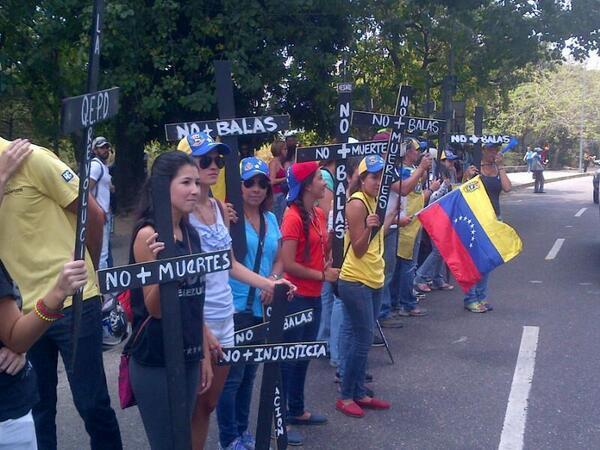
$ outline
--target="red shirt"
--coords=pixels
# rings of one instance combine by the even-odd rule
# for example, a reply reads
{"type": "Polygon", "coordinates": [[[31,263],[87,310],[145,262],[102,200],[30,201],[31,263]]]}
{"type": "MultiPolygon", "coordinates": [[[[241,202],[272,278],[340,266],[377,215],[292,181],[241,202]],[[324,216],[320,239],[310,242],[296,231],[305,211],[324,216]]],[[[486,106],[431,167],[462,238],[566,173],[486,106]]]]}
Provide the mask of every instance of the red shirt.
{"type": "MultiPolygon", "coordinates": [[[[327,229],[325,216],[323,211],[317,207],[314,208],[315,214],[309,226],[309,252],[308,257],[305,261],[305,251],[306,241],[302,217],[298,208],[294,203],[286,211],[283,217],[281,228],[282,240],[294,240],[298,242],[295,257],[295,261],[307,267],[323,273],[325,261],[325,249],[327,242],[327,229]]],[[[297,286],[297,295],[311,297],[320,297],[323,281],[300,278],[286,272],[284,277],[297,286]]]]}

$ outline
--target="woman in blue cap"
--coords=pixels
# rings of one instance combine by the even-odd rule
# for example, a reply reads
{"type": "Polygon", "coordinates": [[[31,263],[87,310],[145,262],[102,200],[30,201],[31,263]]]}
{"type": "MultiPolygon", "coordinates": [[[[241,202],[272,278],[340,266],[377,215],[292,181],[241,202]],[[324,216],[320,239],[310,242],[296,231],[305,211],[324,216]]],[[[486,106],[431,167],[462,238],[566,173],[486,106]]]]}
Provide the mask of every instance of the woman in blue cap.
{"type": "MultiPolygon", "coordinates": [[[[204,306],[205,336],[213,358],[213,380],[209,389],[198,397],[192,419],[192,437],[194,449],[203,449],[206,441],[211,413],[216,407],[228,374],[229,367],[215,365],[222,348],[234,346],[234,310],[232,290],[229,284],[230,275],[241,282],[261,290],[266,301],[270,301],[276,283],[287,283],[293,292],[293,286],[285,280],[275,280],[255,273],[237,261],[232,254],[232,267],[230,271],[218,272],[207,274],[204,306]]],[[[217,182],[220,171],[225,165],[224,156],[230,152],[229,146],[215,141],[207,133],[199,132],[188,136],[187,140],[199,170],[200,190],[193,212],[190,216],[190,223],[199,233],[203,252],[209,252],[230,249],[232,240],[229,231],[229,217],[224,212],[224,208],[220,201],[209,196],[210,188],[217,182]]]]}
{"type": "MultiPolygon", "coordinates": [[[[278,280],[284,271],[279,252],[281,241],[281,235],[276,216],[269,211],[273,198],[273,194],[269,176],[269,168],[265,162],[255,157],[242,159],[240,165],[247,251],[243,264],[247,268],[263,276],[278,280]]],[[[240,365],[231,366],[217,409],[220,445],[223,449],[236,450],[253,449],[255,444],[254,438],[248,430],[249,412],[257,365],[240,365]]],[[[234,309],[235,331],[257,325],[263,321],[261,296],[259,291],[231,277],[229,283],[232,289],[234,309]]]]}
{"type": "Polygon", "coordinates": [[[344,321],[342,328],[350,330],[348,342],[340,343],[345,349],[344,367],[341,384],[341,397],[336,403],[336,409],[346,415],[359,418],[364,416],[363,408],[376,409],[390,409],[390,403],[368,396],[365,386],[366,369],[368,353],[373,339],[374,325],[381,303],[385,274],[385,263],[383,257],[385,232],[398,217],[392,210],[386,217],[382,226],[377,211],[377,201],[384,161],[379,155],[370,155],[363,159],[358,168],[358,183],[349,188],[350,196],[346,208],[346,217],[348,228],[345,238],[346,248],[339,280],[339,295],[343,303],[344,321]]]}

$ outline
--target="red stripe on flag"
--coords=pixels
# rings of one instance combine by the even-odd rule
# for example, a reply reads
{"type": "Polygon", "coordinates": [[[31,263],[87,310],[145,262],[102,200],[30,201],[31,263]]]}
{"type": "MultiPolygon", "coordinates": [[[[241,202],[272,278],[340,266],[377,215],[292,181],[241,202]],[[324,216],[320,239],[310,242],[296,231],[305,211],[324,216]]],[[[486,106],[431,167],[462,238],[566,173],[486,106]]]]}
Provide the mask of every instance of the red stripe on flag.
{"type": "Polygon", "coordinates": [[[419,219],[431,238],[434,242],[449,268],[465,293],[481,279],[481,275],[474,262],[455,230],[452,222],[443,208],[438,204],[434,204],[429,207],[418,215],[419,219]]]}

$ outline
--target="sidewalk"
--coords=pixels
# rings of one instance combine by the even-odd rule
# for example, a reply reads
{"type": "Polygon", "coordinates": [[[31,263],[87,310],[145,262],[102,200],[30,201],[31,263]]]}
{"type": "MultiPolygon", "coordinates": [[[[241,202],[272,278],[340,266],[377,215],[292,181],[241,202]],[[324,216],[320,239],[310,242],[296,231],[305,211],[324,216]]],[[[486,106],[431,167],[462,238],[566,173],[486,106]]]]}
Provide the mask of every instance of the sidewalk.
{"type": "MultiPolygon", "coordinates": [[[[544,173],[545,182],[546,184],[551,182],[564,180],[574,178],[584,177],[593,175],[594,171],[589,171],[586,173],[582,173],[578,170],[545,170],[544,173]]],[[[513,189],[526,188],[534,185],[534,182],[532,178],[532,174],[528,172],[517,172],[507,174],[513,186],[513,189]]]]}

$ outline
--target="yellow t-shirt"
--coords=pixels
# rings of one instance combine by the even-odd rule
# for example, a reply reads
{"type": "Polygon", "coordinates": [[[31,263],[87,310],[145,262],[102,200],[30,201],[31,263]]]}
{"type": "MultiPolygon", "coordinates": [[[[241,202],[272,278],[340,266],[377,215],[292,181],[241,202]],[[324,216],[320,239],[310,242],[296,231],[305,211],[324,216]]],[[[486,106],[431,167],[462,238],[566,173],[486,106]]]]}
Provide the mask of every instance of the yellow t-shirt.
{"type": "MultiPolygon", "coordinates": [[[[349,241],[350,235],[347,230],[345,237],[345,249],[348,249],[342,267],[339,278],[345,281],[356,282],[363,284],[373,289],[378,289],[383,287],[385,274],[385,263],[383,258],[384,244],[384,238],[382,228],[376,234],[369,244],[367,251],[362,257],[357,258],[349,241]]],[[[361,192],[356,192],[350,197],[349,201],[353,199],[358,199],[364,203],[367,207],[367,213],[372,215],[376,210],[376,199],[368,196],[361,192]]]]}
{"type": "MultiPolygon", "coordinates": [[[[407,226],[399,228],[399,234],[397,256],[408,260],[412,260],[415,241],[418,234],[421,228],[421,222],[415,217],[407,226]]],[[[407,196],[405,215],[411,216],[424,208],[424,198],[421,187],[421,179],[419,181],[413,190],[407,196]]],[[[415,169],[413,168],[407,168],[412,173],[415,169]]]]}
{"type": "MultiPolygon", "coordinates": [[[[75,240],[76,216],[64,209],[78,198],[78,177],[53,153],[39,146],[33,146],[33,151],[7,183],[0,209],[0,258],[11,276],[16,282],[23,297],[23,312],[30,311],[38,299],[42,297],[53,287],[64,264],[73,258],[75,240]]],[[[90,257],[85,253],[89,280],[84,290],[84,299],[99,295],[94,269],[90,257]]],[[[0,154],[5,151],[10,142],[0,137],[0,154]]],[[[71,303],[70,297],[64,305],[68,307],[71,303]]]]}

